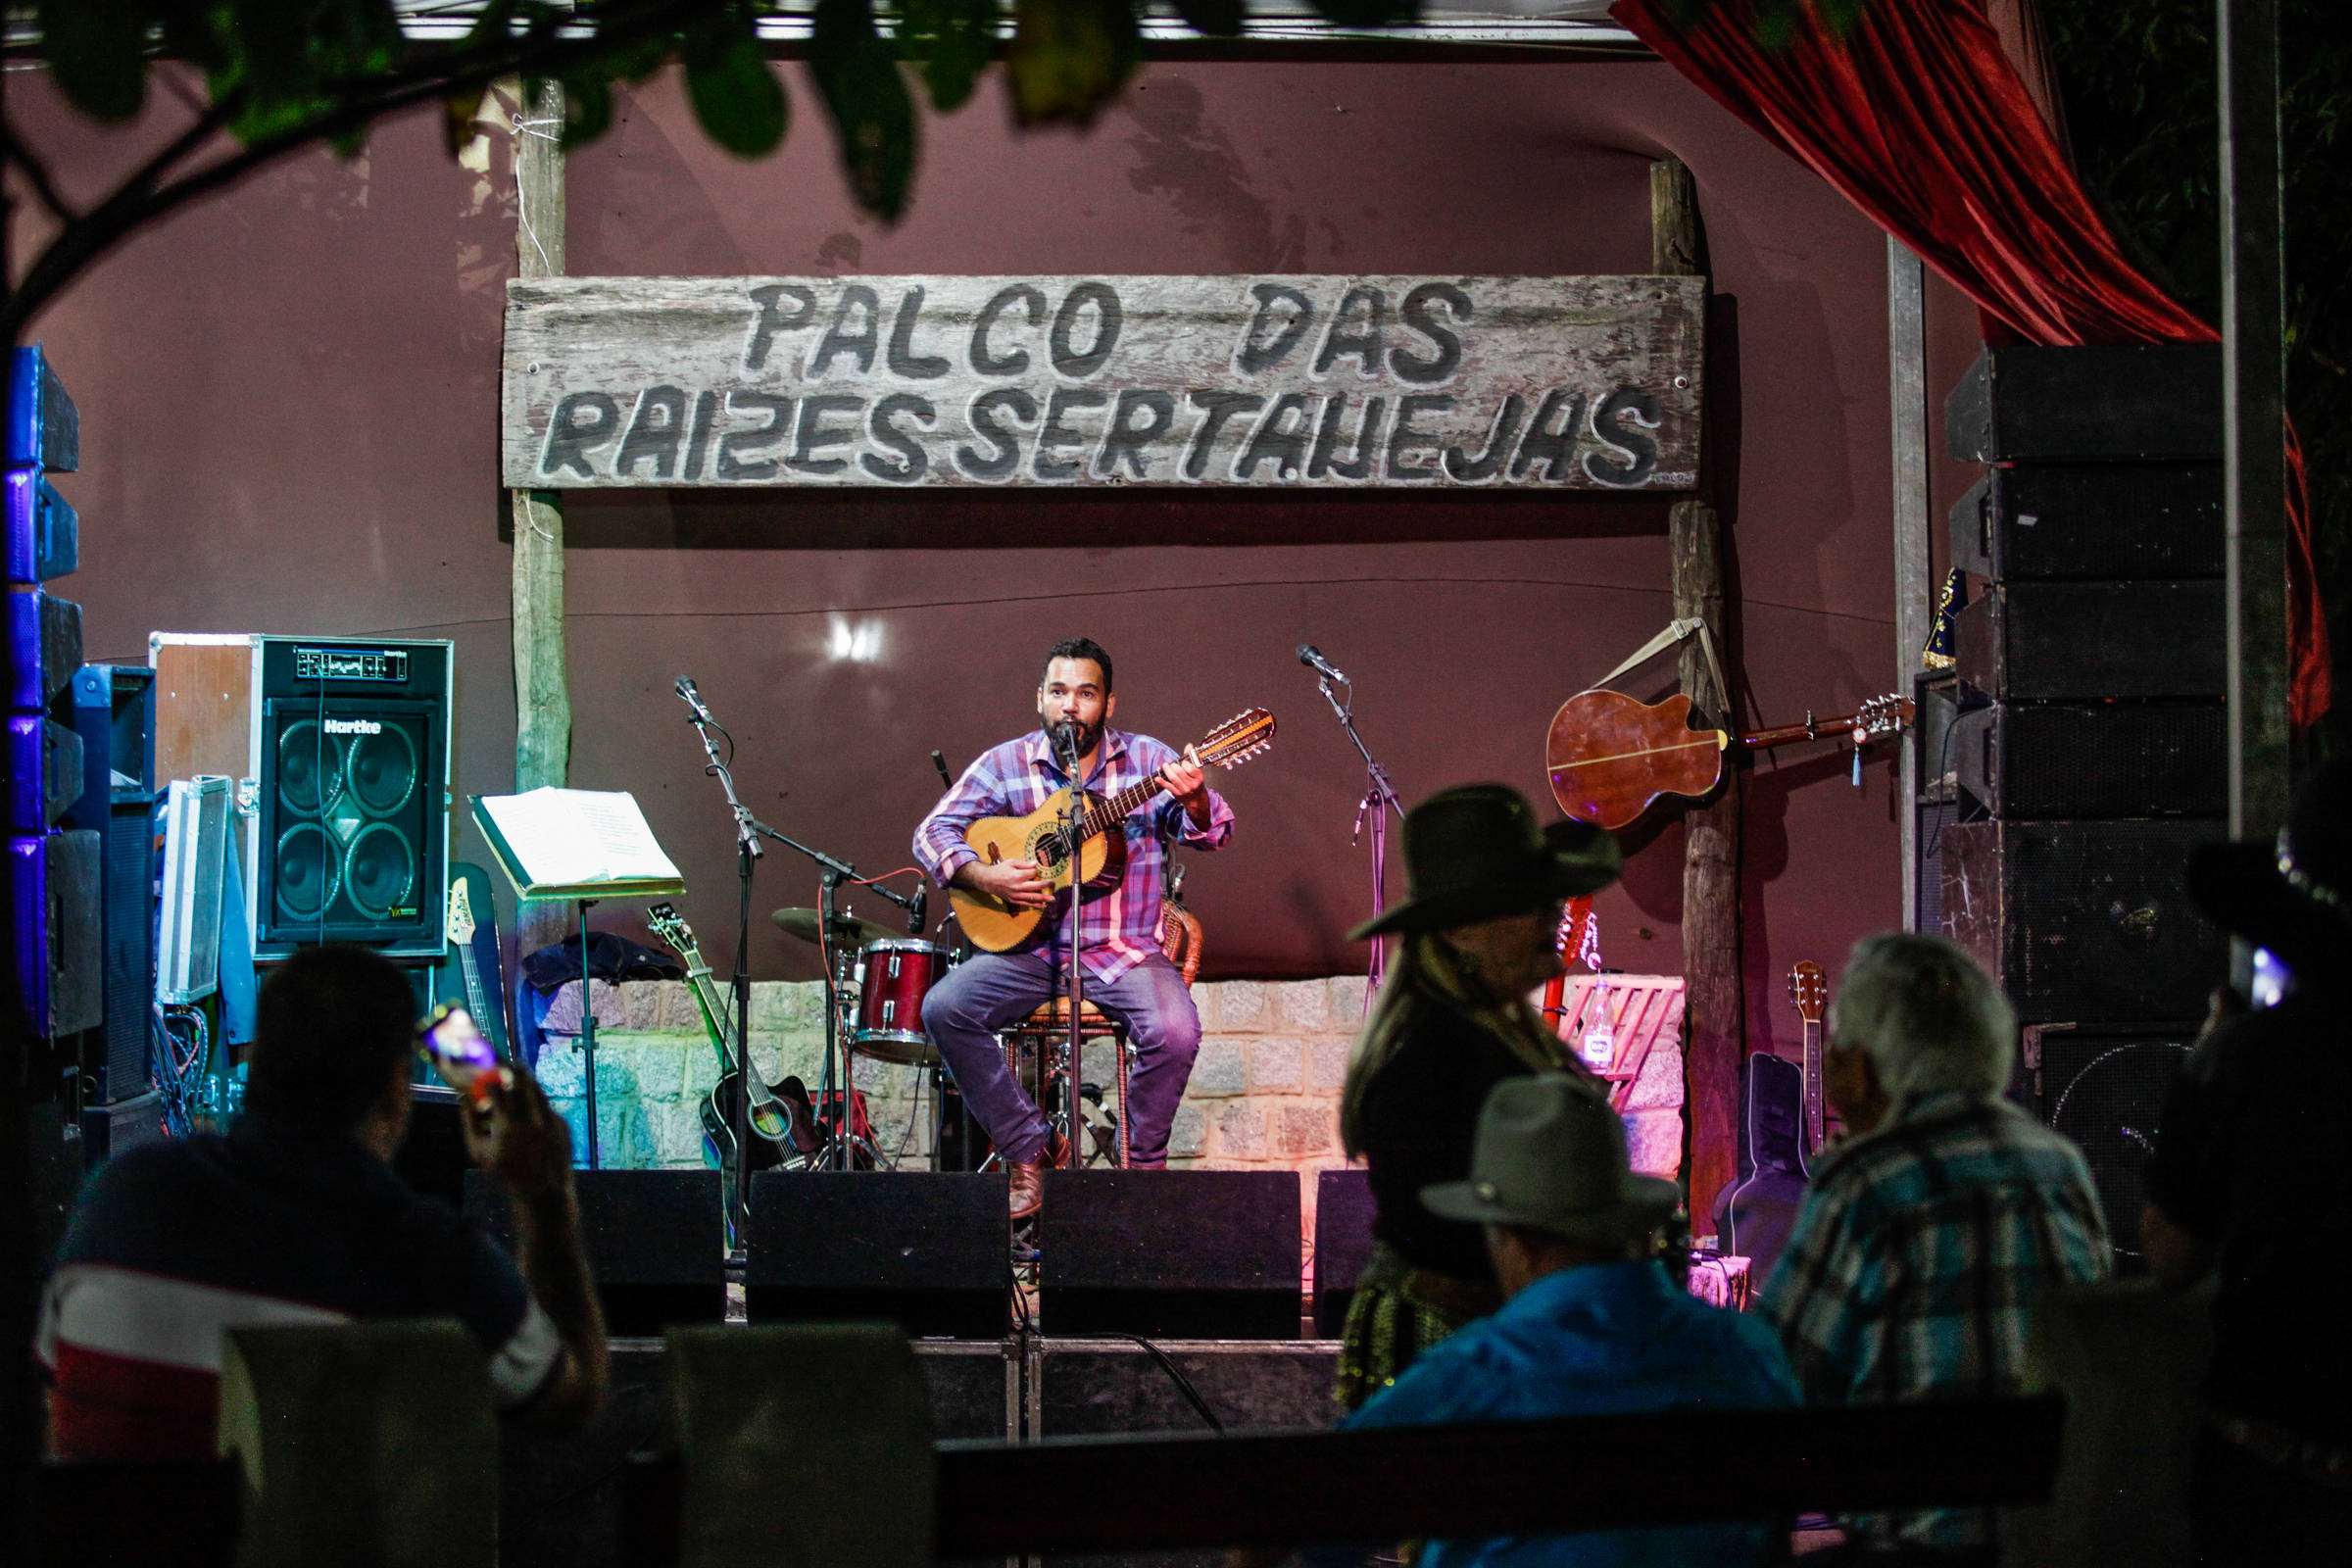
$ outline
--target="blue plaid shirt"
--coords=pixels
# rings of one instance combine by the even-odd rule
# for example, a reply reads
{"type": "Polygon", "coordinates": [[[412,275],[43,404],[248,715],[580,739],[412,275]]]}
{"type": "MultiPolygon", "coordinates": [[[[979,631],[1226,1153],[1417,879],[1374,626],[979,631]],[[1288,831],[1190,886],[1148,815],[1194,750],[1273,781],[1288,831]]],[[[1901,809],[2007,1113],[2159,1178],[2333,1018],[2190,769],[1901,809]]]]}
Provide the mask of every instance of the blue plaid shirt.
{"type": "MultiPolygon", "coordinates": [[[[2044,1285],[2091,1283],[2107,1277],[2112,1253],[2095,1188],[2079,1149],[2005,1100],[1952,1092],[1922,1097],[1900,1107],[1882,1128],[1837,1147],[1815,1163],[1810,1191],[1760,1302],[1776,1326],[1809,1402],[1836,1404],[1998,1397],[2019,1395],[2033,1307],[2044,1285]]],[[[1984,1510],[1941,1510],[1854,1520],[1855,1534],[1874,1543],[1959,1546],[1990,1544],[1989,1518],[1984,1510]]]]}
{"type": "MultiPolygon", "coordinates": [[[[1126,869],[1121,881],[1105,894],[1090,894],[1081,905],[1080,956],[1090,977],[1099,982],[1113,981],[1161,949],[1163,839],[1171,837],[1192,848],[1213,851],[1232,836],[1233,812],[1222,797],[1210,791],[1210,824],[1199,828],[1183,806],[1163,793],[1125,818],[1126,869]]],[[[1070,781],[1042,729],[982,753],[917,828],[912,846],[921,865],[944,889],[960,866],[979,858],[962,838],[966,827],[984,816],[1028,816],[1070,781]]],[[[1180,755],[1158,740],[1105,727],[1085,790],[1100,798],[1146,780],[1180,755]]],[[[1068,896],[1057,896],[1027,949],[1057,956],[1066,951],[1068,896]]]]}

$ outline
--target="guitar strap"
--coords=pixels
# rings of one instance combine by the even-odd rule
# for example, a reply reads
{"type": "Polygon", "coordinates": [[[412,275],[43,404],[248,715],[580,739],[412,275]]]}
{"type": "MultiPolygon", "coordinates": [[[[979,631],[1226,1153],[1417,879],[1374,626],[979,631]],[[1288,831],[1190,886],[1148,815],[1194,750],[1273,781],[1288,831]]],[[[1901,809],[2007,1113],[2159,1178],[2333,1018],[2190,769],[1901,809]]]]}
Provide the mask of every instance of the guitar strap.
{"type": "Polygon", "coordinates": [[[1620,676],[1643,663],[1668,648],[1695,635],[1716,688],[1726,705],[1727,712],[1721,716],[1727,725],[1730,721],[1731,689],[1726,679],[1709,630],[1702,617],[1675,618],[1640,649],[1585,690],[1592,691],[1606,688],[1620,676]]]}

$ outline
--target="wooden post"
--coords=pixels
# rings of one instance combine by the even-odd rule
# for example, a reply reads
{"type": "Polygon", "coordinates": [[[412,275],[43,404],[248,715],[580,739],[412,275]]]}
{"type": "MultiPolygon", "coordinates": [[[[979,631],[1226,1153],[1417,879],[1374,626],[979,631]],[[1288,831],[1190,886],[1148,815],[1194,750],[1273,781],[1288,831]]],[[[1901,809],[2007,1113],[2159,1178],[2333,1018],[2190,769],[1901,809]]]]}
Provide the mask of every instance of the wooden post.
{"type": "MultiPolygon", "coordinates": [[[[516,710],[514,788],[518,791],[566,784],[571,722],[565,659],[564,519],[560,494],[552,491],[513,490],[513,650],[516,710]]],[[[525,279],[564,273],[564,159],[560,140],[565,106],[561,85],[552,80],[540,82],[523,106],[514,150],[517,199],[517,275],[525,279]]],[[[515,920],[517,953],[527,953],[566,937],[569,906],[560,901],[534,901],[519,906],[515,920]]]]}
{"type": "MultiPolygon", "coordinates": [[[[2284,822],[2288,801],[2284,415],[2278,0],[2217,0],[2224,333],[2230,832],[2232,838],[2269,837],[2284,822]]],[[[2244,985],[2252,955],[2243,942],[2234,947],[2238,982],[2244,985]]]]}
{"type": "MultiPolygon", "coordinates": [[[[1929,431],[1925,374],[1924,270],[1920,258],[1889,234],[1886,240],[1887,262],[1891,468],[1895,593],[1895,692],[1908,694],[1932,626],[1934,594],[1928,472],[1929,431]]],[[[1916,748],[1906,739],[1899,749],[1899,772],[1902,929],[1916,930],[1920,904],[1917,801],[1921,785],[1916,748]]]]}
{"type": "MultiPolygon", "coordinates": [[[[1714,1196],[1735,1174],[1738,1073],[1744,1050],[1744,1005],[1740,953],[1740,845],[1742,775],[1729,768],[1722,790],[1710,803],[1685,812],[1686,854],[1682,929],[1686,990],[1685,1074],[1690,1152],[1685,1173],[1693,1228],[1704,1232],[1714,1196]]],[[[1677,617],[1702,617],[1727,667],[1732,656],[1724,635],[1724,556],[1718,513],[1706,499],[1677,502],[1669,515],[1674,612],[1677,617]]],[[[1651,165],[1653,272],[1670,275],[1703,274],[1703,244],[1692,175],[1678,160],[1651,165]]],[[[1680,660],[1681,689],[1710,723],[1733,725],[1731,693],[1719,690],[1701,651],[1694,641],[1685,643],[1680,660]]],[[[1702,458],[1701,498],[1707,480],[1702,458]]]]}

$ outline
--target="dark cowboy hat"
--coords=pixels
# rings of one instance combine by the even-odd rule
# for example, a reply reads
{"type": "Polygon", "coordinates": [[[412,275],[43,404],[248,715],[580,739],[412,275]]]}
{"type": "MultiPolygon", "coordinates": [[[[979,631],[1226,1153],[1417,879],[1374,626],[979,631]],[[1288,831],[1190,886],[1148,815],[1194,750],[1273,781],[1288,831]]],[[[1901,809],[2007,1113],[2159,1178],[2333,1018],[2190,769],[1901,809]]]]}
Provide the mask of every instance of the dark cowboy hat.
{"type": "Polygon", "coordinates": [[[1517,791],[1501,784],[1477,784],[1445,790],[1414,807],[1404,820],[1403,843],[1409,897],[1350,933],[1350,941],[1390,932],[1439,930],[1536,908],[1564,898],[1593,892],[1616,880],[1621,864],[1620,849],[1609,832],[1579,821],[1562,821],[1540,829],[1528,802],[1517,791]]]}
{"type": "Polygon", "coordinates": [[[2286,822],[2275,838],[2204,845],[2192,853],[2186,871],[2192,900],[2224,929],[2271,952],[2292,968],[2308,975],[2352,961],[2352,760],[2339,760],[2316,769],[2295,792],[2286,822]]]}

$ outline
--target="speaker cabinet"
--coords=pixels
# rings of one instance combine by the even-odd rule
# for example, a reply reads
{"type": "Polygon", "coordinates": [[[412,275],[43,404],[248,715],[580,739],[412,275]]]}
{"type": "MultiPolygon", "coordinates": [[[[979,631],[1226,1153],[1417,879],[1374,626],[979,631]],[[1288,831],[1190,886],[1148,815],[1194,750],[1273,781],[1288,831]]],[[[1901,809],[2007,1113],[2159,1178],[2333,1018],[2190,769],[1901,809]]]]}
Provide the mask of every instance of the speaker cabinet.
{"type": "Polygon", "coordinates": [[[1046,1171],[1041,1238],[1041,1327],[1054,1336],[1112,1333],[1198,1338],[1297,1339],[1300,1328],[1300,1221],[1298,1177],[1292,1171],[1098,1171],[1050,1169],[1046,1171]]]}
{"type": "Polygon", "coordinates": [[[1007,1182],[1003,1175],[905,1172],[858,1175],[767,1171],[753,1176],[746,1279],[747,1310],[753,1321],[853,1319],[896,1321],[913,1336],[999,1340],[1008,1332],[1010,1268],[1007,1182]]]}
{"type": "Polygon", "coordinates": [[[1952,565],[1981,577],[2014,581],[2033,579],[2131,579],[2219,577],[2224,573],[2224,473],[2220,462],[2128,464],[2034,464],[1989,467],[1949,512],[1952,565]]]}
{"type": "Polygon", "coordinates": [[[2081,704],[1997,704],[1961,713],[1953,721],[1949,747],[1959,785],[1988,815],[2023,818],[2082,818],[2223,815],[2227,808],[2225,710],[2220,704],[2084,703],[2081,704]]]}
{"type": "Polygon", "coordinates": [[[101,828],[111,814],[110,797],[117,791],[147,792],[155,791],[155,671],[138,665],[84,664],[75,672],[72,684],[72,723],[79,738],[83,774],[77,797],[66,817],[66,825],[81,828],[101,828]]]}
{"type": "Polygon", "coordinates": [[[31,466],[11,469],[5,476],[6,563],[8,581],[18,584],[36,584],[76,571],[78,564],[78,519],[76,512],[47,480],[40,467],[31,466]]]}
{"type": "MultiPolygon", "coordinates": [[[[671,1324],[721,1322],[725,1307],[724,1250],[719,1172],[708,1170],[577,1170],[573,1174],[585,1249],[611,1335],[621,1337],[655,1336],[671,1324]]],[[[504,1194],[478,1170],[466,1170],[463,1179],[464,1206],[512,1251],[516,1243],[504,1194]]]]}
{"type": "Polygon", "coordinates": [[[257,960],[282,958],[301,946],[329,942],[364,943],[396,957],[439,958],[445,951],[453,645],[448,642],[159,634],[149,640],[157,674],[157,765],[166,778],[217,771],[237,779],[254,811],[242,824],[247,918],[257,960]]]}
{"type": "Polygon", "coordinates": [[[2201,818],[2099,821],[1997,821],[1949,824],[1942,830],[1941,908],[1943,932],[1969,951],[1994,975],[2026,1023],[2080,1019],[2173,1018],[2198,1014],[2227,971],[2227,939],[2191,905],[2182,870],[2193,846],[2226,836],[2223,822],[2201,818]]]}
{"type": "Polygon", "coordinates": [[[1955,616],[1955,667],[1961,681],[1987,696],[2003,701],[2060,701],[2080,699],[2221,698],[2224,693],[2226,647],[2224,585],[2219,578],[2132,582],[2014,582],[1991,585],[1955,616]]]}
{"type": "Polygon", "coordinates": [[[100,835],[90,831],[63,831],[8,839],[9,886],[19,992],[37,1034],[52,1040],[98,1026],[102,1020],[100,915],[99,911],[100,835]]]}
{"type": "MultiPolygon", "coordinates": [[[[1206,1423],[1177,1381],[1177,1373],[1228,1431],[1328,1429],[1340,1414],[1332,1396],[1337,1375],[1338,1346],[1324,1341],[1256,1342],[1160,1340],[1153,1343],[1158,1355],[1129,1341],[1040,1338],[1029,1341],[1027,1418],[1032,1439],[1093,1437],[1134,1433],[1207,1433],[1206,1423]]],[[[1064,1562],[1149,1562],[1155,1568],[1190,1568],[1223,1561],[1222,1554],[1152,1554],[1138,1558],[1059,1559],[1064,1562]]]]}
{"type": "Polygon", "coordinates": [[[7,749],[11,790],[11,831],[23,834],[39,833],[58,823],[81,796],[84,783],[83,745],[78,732],[50,718],[32,714],[18,714],[7,718],[7,749]]]}
{"type": "Polygon", "coordinates": [[[1948,452],[1956,461],[2000,464],[2034,461],[2222,461],[2224,433],[2220,345],[2049,347],[1992,346],[1982,352],[1945,402],[1948,452]]]}
{"type": "Polygon", "coordinates": [[[2198,1024],[2098,1024],[2067,1023],[2029,1027],[2024,1031],[2023,1054],[2040,1118],[2080,1147],[2092,1173],[2107,1223],[2118,1274],[2145,1271],[2138,1218],[2147,1197],[2146,1177],[2164,1103],[2197,1035],[2198,1024]]]}
{"type": "Polygon", "coordinates": [[[141,791],[114,791],[100,835],[100,935],[104,991],[102,1026],[85,1067],[89,1100],[109,1104],[134,1099],[150,1093],[152,1072],[150,1009],[155,999],[156,956],[157,795],[141,791]]]}
{"type": "Polygon", "coordinates": [[[1359,1168],[1318,1172],[1312,1267],[1312,1307],[1316,1335],[1336,1339],[1344,1326],[1357,1283],[1371,1256],[1375,1208],[1367,1172],[1359,1168]]]}
{"type": "Polygon", "coordinates": [[[79,605],[34,588],[12,588],[7,595],[9,661],[8,708],[19,713],[44,712],[62,693],[82,662],[82,630],[79,605]]]}

